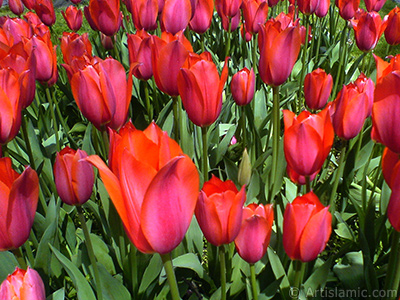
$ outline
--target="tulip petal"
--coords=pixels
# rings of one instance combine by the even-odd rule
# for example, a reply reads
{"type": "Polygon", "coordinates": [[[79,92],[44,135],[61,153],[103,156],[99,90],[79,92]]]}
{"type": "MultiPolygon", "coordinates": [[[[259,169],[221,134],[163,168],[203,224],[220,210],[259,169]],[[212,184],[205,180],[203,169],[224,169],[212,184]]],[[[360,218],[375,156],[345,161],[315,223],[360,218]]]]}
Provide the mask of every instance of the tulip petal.
{"type": "Polygon", "coordinates": [[[143,231],[145,236],[155,251],[161,254],[168,253],[178,246],[182,240],[190,224],[196,204],[197,200],[199,185],[199,177],[197,169],[189,157],[185,156],[180,156],[173,159],[159,171],[151,183],[148,189],[142,206],[141,221],[143,231]]]}
{"type": "Polygon", "coordinates": [[[76,198],[81,205],[85,201],[89,199],[91,195],[93,190],[94,180],[94,176],[93,167],[86,161],[80,160],[88,156],[82,150],[78,149],[73,162],[71,172],[71,179],[72,185],[76,198]]]}

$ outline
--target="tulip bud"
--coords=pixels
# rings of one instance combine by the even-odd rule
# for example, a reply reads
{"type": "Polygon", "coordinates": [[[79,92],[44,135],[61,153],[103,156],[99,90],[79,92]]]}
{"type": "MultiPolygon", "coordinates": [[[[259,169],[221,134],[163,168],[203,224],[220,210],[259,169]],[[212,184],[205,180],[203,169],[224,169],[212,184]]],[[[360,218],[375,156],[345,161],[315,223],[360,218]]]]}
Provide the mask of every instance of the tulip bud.
{"type": "Polygon", "coordinates": [[[8,0],[9,8],[13,13],[17,15],[21,15],[24,9],[24,6],[21,0],[8,0]]]}
{"type": "Polygon", "coordinates": [[[42,280],[39,274],[35,270],[28,267],[26,271],[17,267],[13,273],[6,278],[3,282],[0,287],[0,299],[5,300],[16,300],[20,299],[39,300],[45,300],[46,298],[44,285],[42,280]]]}
{"type": "Polygon", "coordinates": [[[56,21],[56,17],[52,0],[36,0],[34,7],[34,9],[36,13],[44,24],[47,26],[52,26],[56,21]]]}
{"type": "Polygon", "coordinates": [[[90,0],[88,9],[84,11],[86,17],[89,23],[94,30],[98,30],[106,35],[111,36],[115,34],[119,30],[121,23],[120,4],[120,0],[90,0]]]}
{"type": "Polygon", "coordinates": [[[197,33],[201,34],[208,30],[211,24],[212,17],[214,9],[214,1],[212,0],[197,0],[195,6],[194,11],[194,15],[189,24],[191,30],[192,30],[197,33]]]}
{"type": "Polygon", "coordinates": [[[385,34],[385,38],[388,44],[392,45],[396,45],[400,44],[400,8],[396,6],[396,7],[392,9],[389,13],[389,14],[384,17],[384,22],[386,27],[384,32],[385,34]]]}
{"type": "Polygon", "coordinates": [[[82,159],[87,158],[87,153],[82,150],[74,150],[66,146],[62,151],[57,153],[54,165],[54,175],[56,187],[59,196],[64,203],[71,205],[82,205],[89,199],[92,193],[94,182],[94,174],[92,166],[88,162],[82,159]]]}
{"type": "Polygon", "coordinates": [[[358,9],[360,4],[360,0],[335,0],[335,3],[339,10],[339,13],[341,17],[345,20],[349,20],[355,16],[356,12],[358,9]]]}
{"type": "Polygon", "coordinates": [[[319,68],[306,75],[304,81],[304,93],[305,101],[308,107],[313,110],[318,110],[323,108],[326,104],[329,98],[332,88],[333,84],[333,80],[331,74],[326,74],[324,70],[319,68]]]}
{"type": "Polygon", "coordinates": [[[254,97],[255,87],[255,75],[253,69],[249,70],[245,68],[233,75],[231,82],[231,86],[232,96],[237,105],[243,106],[249,104],[254,97]]]}
{"type": "Polygon", "coordinates": [[[328,207],[324,207],[321,203],[318,198],[312,191],[302,196],[297,197],[292,203],[288,203],[285,210],[283,222],[283,246],[288,256],[293,260],[300,260],[303,262],[308,262],[317,258],[318,254],[323,251],[329,239],[331,232],[331,221],[332,217],[328,207]]]}
{"type": "Polygon", "coordinates": [[[165,3],[161,19],[163,25],[166,31],[171,33],[174,35],[180,31],[184,30],[187,26],[190,20],[192,15],[192,11],[191,4],[189,0],[166,0],[165,3]]]}
{"type": "Polygon", "coordinates": [[[261,204],[259,205],[252,203],[243,209],[243,217],[240,231],[235,240],[235,246],[240,256],[248,263],[253,264],[260,260],[264,255],[268,247],[271,235],[274,216],[273,208],[271,204],[265,206],[261,204]]]}
{"type": "Polygon", "coordinates": [[[243,152],[242,159],[239,165],[238,175],[238,179],[239,185],[243,186],[244,185],[248,185],[250,181],[252,172],[252,168],[249,156],[246,148],[243,152]]]}
{"type": "Polygon", "coordinates": [[[211,244],[218,246],[231,243],[237,236],[240,230],[242,218],[243,205],[246,199],[245,189],[244,185],[240,191],[238,191],[234,183],[230,180],[224,182],[213,175],[211,179],[204,184],[199,196],[195,212],[196,218],[205,237],[211,244]]]}
{"type": "Polygon", "coordinates": [[[357,46],[360,50],[366,52],[374,49],[379,39],[383,33],[386,24],[382,24],[382,20],[380,16],[377,12],[373,11],[371,12],[363,12],[353,19],[351,21],[354,31],[355,38],[357,46]]]}
{"type": "Polygon", "coordinates": [[[368,12],[374,11],[378,12],[383,6],[385,4],[386,0],[364,0],[366,8],[368,12]]]}
{"type": "Polygon", "coordinates": [[[81,10],[76,7],[72,5],[66,8],[66,10],[61,12],[68,26],[71,30],[75,32],[79,30],[81,28],[83,15],[81,10]]]}

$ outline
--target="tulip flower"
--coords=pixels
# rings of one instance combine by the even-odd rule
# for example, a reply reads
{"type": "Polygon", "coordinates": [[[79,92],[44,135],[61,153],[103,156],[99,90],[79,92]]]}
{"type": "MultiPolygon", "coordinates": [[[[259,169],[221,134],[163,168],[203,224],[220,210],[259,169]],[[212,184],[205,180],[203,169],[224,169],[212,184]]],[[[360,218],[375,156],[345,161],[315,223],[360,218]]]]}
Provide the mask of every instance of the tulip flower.
{"type": "Polygon", "coordinates": [[[221,112],[222,104],[222,92],[228,76],[227,59],[225,60],[225,64],[220,78],[217,68],[213,62],[205,59],[202,59],[189,68],[182,68],[178,75],[178,88],[182,101],[184,107],[190,120],[196,125],[202,127],[208,126],[215,122],[221,112]]]}
{"type": "Polygon", "coordinates": [[[99,59],[99,61],[88,65],[82,70],[78,70],[72,77],[71,82],[71,87],[74,98],[83,115],[100,130],[104,130],[106,126],[111,128],[117,130],[125,124],[131,98],[132,86],[131,71],[127,81],[124,67],[116,59],[108,58],[103,61],[99,59]]]}
{"type": "Polygon", "coordinates": [[[9,0],[8,2],[9,8],[13,13],[17,15],[21,15],[24,10],[24,6],[21,0],[9,0]]]}
{"type": "Polygon", "coordinates": [[[17,267],[13,273],[6,278],[3,282],[0,287],[0,299],[5,300],[46,300],[45,289],[44,284],[40,276],[37,271],[28,267],[26,271],[17,267]]]}
{"type": "Polygon", "coordinates": [[[195,0],[194,14],[189,24],[190,29],[197,33],[202,34],[208,30],[211,24],[211,22],[214,10],[214,1],[212,0],[195,0]]]}
{"type": "Polygon", "coordinates": [[[283,246],[288,256],[293,260],[300,260],[303,262],[308,262],[317,258],[318,254],[323,251],[329,239],[331,232],[331,221],[332,217],[328,207],[324,207],[321,203],[318,198],[312,191],[302,196],[297,197],[292,203],[288,203],[285,210],[283,221],[283,246]]]}
{"type": "Polygon", "coordinates": [[[174,35],[180,31],[184,30],[188,25],[192,15],[192,10],[190,0],[166,0],[161,18],[162,24],[166,31],[174,35]]]}
{"type": "Polygon", "coordinates": [[[332,146],[334,137],[334,132],[327,107],[318,114],[312,114],[307,111],[303,111],[296,117],[294,113],[288,110],[283,110],[285,128],[284,133],[284,151],[286,160],[289,167],[298,174],[304,176],[310,176],[319,171],[328,155],[332,146]]]}
{"type": "Polygon", "coordinates": [[[267,2],[269,7],[271,8],[275,6],[279,3],[279,0],[268,0],[267,2]]]}
{"type": "Polygon", "coordinates": [[[34,7],[36,0],[22,0],[22,1],[24,5],[27,9],[32,10],[34,9],[34,7]]]}
{"type": "Polygon", "coordinates": [[[242,5],[243,11],[243,16],[245,21],[245,25],[246,31],[252,34],[257,34],[261,27],[266,22],[268,15],[268,2],[260,2],[256,0],[244,0],[242,5]]]}
{"type": "Polygon", "coordinates": [[[246,105],[250,103],[254,96],[255,88],[255,75],[253,69],[249,70],[246,67],[232,76],[231,85],[232,96],[237,105],[241,106],[246,105]]]}
{"type": "Polygon", "coordinates": [[[330,107],[330,111],[332,122],[336,135],[341,138],[347,140],[354,138],[362,129],[365,119],[371,115],[372,109],[374,90],[374,84],[372,80],[368,78],[362,73],[355,82],[347,85],[340,91],[330,107]]]}
{"type": "Polygon", "coordinates": [[[274,216],[272,204],[265,205],[252,203],[247,206],[243,209],[243,214],[241,227],[238,235],[235,240],[235,246],[240,256],[248,263],[253,264],[260,260],[265,254],[268,247],[271,235],[274,216]]]}
{"type": "Polygon", "coordinates": [[[230,179],[224,182],[213,175],[211,179],[204,184],[199,196],[195,212],[196,218],[205,237],[209,242],[215,246],[232,243],[239,233],[242,220],[243,205],[246,199],[245,189],[244,185],[239,192],[234,184],[230,179]]]}
{"type": "Polygon", "coordinates": [[[320,18],[322,18],[326,16],[328,12],[330,5],[330,0],[320,0],[319,4],[315,12],[316,16],[320,18]]]}
{"type": "Polygon", "coordinates": [[[193,50],[189,42],[183,42],[186,38],[180,33],[174,40],[167,42],[168,35],[164,35],[162,40],[154,35],[152,38],[152,65],[154,78],[158,88],[165,93],[171,96],[179,96],[178,85],[178,74],[180,70],[184,65],[189,55],[189,51],[193,50]]]}
{"type": "Polygon", "coordinates": [[[220,16],[223,15],[229,19],[234,18],[239,12],[240,8],[242,4],[242,0],[215,0],[215,5],[217,9],[217,11],[220,16]]]}
{"type": "Polygon", "coordinates": [[[360,50],[366,52],[374,49],[385,28],[385,24],[383,24],[380,16],[377,12],[374,11],[370,12],[364,12],[357,16],[357,18],[352,19],[351,23],[353,27],[357,46],[360,50]]]}
{"type": "Polygon", "coordinates": [[[375,90],[373,107],[372,110],[372,121],[373,125],[371,135],[372,139],[383,144],[395,153],[400,153],[400,132],[397,128],[400,121],[400,93],[398,88],[400,85],[400,65],[399,61],[400,55],[395,56],[397,57],[392,58],[391,63],[386,63],[379,58],[375,57],[377,61],[377,82],[375,90]]]}
{"type": "Polygon", "coordinates": [[[299,11],[306,15],[310,15],[316,12],[320,3],[320,0],[300,0],[297,2],[298,4],[299,11]]]}
{"type": "Polygon", "coordinates": [[[142,29],[148,31],[154,30],[157,28],[158,6],[158,0],[127,0],[126,3],[128,9],[131,13],[136,28],[140,30],[142,29]]]}
{"type": "Polygon", "coordinates": [[[93,23],[97,29],[106,35],[111,36],[115,34],[119,29],[121,23],[120,4],[120,0],[90,0],[89,5],[87,13],[85,11],[85,16],[90,15],[88,21],[93,23]]]}
{"type": "Polygon", "coordinates": [[[339,10],[339,13],[341,17],[345,20],[349,20],[355,16],[356,12],[358,9],[360,4],[360,0],[335,0],[335,3],[339,10]]]}
{"type": "Polygon", "coordinates": [[[173,140],[153,122],[145,131],[136,130],[131,123],[127,123],[119,132],[111,132],[110,143],[110,170],[98,156],[91,156],[87,159],[99,169],[102,180],[121,218],[128,236],[137,248],[144,253],[154,253],[167,254],[177,247],[182,240],[191,222],[197,199],[199,184],[199,176],[196,168],[191,159],[183,154],[178,144],[173,140]]]}
{"type": "Polygon", "coordinates": [[[25,243],[29,236],[33,223],[37,207],[39,192],[39,180],[35,171],[28,166],[21,175],[12,169],[11,159],[7,157],[0,159],[0,236],[0,251],[18,248],[25,243]]]}
{"type": "Polygon", "coordinates": [[[366,8],[368,12],[374,11],[378,12],[383,6],[385,4],[386,0],[364,0],[366,8]]]}
{"type": "Polygon", "coordinates": [[[308,107],[313,110],[318,110],[323,108],[326,104],[329,98],[332,88],[333,84],[333,80],[331,75],[326,73],[323,69],[318,68],[305,76],[304,83],[304,93],[305,101],[308,107]]]}
{"type": "Polygon", "coordinates": [[[385,16],[383,21],[385,25],[384,24],[385,28],[384,32],[385,34],[385,38],[388,44],[392,45],[396,45],[400,44],[400,8],[396,6],[390,11],[388,15],[385,16]]]}
{"type": "Polygon", "coordinates": [[[34,9],[36,13],[44,24],[47,26],[52,26],[54,23],[55,25],[56,17],[52,0],[36,0],[34,7],[34,9]]]}
{"type": "Polygon", "coordinates": [[[0,69],[0,115],[0,144],[5,144],[14,138],[17,134],[19,130],[21,123],[21,116],[22,104],[20,100],[20,90],[19,77],[17,72],[11,69],[0,69]]]}
{"type": "Polygon", "coordinates": [[[152,63],[151,44],[152,40],[150,35],[144,31],[139,31],[135,34],[129,34],[127,39],[129,54],[129,61],[130,65],[138,63],[139,65],[134,69],[133,74],[136,78],[143,80],[148,80],[153,76],[152,63]]]}
{"type": "Polygon", "coordinates": [[[23,41],[24,38],[31,38],[33,34],[33,29],[28,22],[22,19],[18,18],[9,18],[7,17],[4,23],[0,29],[1,35],[2,37],[1,42],[7,45],[7,46],[11,47],[23,41]]]}
{"type": "MultiPolygon", "coordinates": [[[[305,185],[307,184],[307,180],[306,176],[301,175],[297,174],[294,170],[291,169],[289,165],[287,165],[286,171],[291,181],[298,185],[305,185]]],[[[317,171],[311,175],[309,175],[309,181],[311,182],[314,180],[316,176],[319,172],[319,170],[317,171]]]]}
{"type": "Polygon", "coordinates": [[[389,221],[396,231],[400,231],[400,220],[398,216],[398,213],[400,209],[400,187],[399,183],[400,181],[400,159],[399,154],[392,151],[388,148],[385,148],[382,157],[382,172],[385,180],[388,185],[392,191],[387,209],[387,213],[389,221]]]}
{"type": "Polygon", "coordinates": [[[72,3],[77,4],[81,3],[82,0],[70,0],[72,3]]]}
{"type": "Polygon", "coordinates": [[[61,200],[65,203],[71,205],[82,205],[89,199],[92,193],[94,182],[94,174],[92,166],[87,161],[83,160],[88,155],[85,151],[78,149],[79,150],[74,150],[66,146],[63,150],[57,153],[54,165],[54,176],[57,192],[61,200]]]}
{"type": "Polygon", "coordinates": [[[82,11],[76,7],[72,5],[68,6],[66,10],[61,12],[64,18],[67,23],[67,25],[71,30],[75,32],[79,30],[81,28],[82,24],[82,11]]]}
{"type": "Polygon", "coordinates": [[[286,81],[290,74],[297,59],[300,50],[301,42],[300,27],[293,22],[287,23],[282,23],[282,19],[278,18],[270,20],[260,29],[259,42],[260,57],[259,64],[259,73],[261,78],[267,85],[278,86],[282,84],[286,81]]]}

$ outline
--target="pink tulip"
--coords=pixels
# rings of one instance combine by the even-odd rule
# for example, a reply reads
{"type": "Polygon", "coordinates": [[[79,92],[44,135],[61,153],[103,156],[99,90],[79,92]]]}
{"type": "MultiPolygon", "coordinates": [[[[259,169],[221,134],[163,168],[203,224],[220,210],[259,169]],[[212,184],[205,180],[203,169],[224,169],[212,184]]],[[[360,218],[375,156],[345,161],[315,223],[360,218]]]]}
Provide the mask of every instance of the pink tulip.
{"type": "Polygon", "coordinates": [[[174,35],[180,31],[185,29],[188,25],[192,15],[192,10],[190,0],[166,0],[161,18],[162,24],[166,31],[171,33],[174,35]]]}
{"type": "Polygon", "coordinates": [[[209,28],[211,24],[212,17],[214,9],[214,1],[212,0],[196,0],[195,2],[194,15],[190,21],[189,25],[191,30],[192,30],[197,33],[201,34],[207,31],[209,28]]]}

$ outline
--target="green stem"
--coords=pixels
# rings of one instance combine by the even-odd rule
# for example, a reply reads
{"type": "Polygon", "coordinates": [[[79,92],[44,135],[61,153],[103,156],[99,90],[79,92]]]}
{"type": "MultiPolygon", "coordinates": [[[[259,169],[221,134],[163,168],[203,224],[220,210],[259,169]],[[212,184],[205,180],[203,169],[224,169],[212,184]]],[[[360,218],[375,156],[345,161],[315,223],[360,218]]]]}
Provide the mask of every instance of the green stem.
{"type": "Polygon", "coordinates": [[[339,184],[340,178],[342,177],[345,164],[346,148],[346,146],[344,146],[341,151],[338,166],[334,183],[331,192],[329,204],[330,206],[329,210],[333,215],[336,210],[336,204],[335,202],[337,189],[339,184]]]}
{"type": "Polygon", "coordinates": [[[246,119],[245,106],[241,106],[240,109],[241,115],[240,119],[241,135],[244,148],[246,148],[247,144],[246,140],[247,140],[246,122],[246,119]]]}
{"type": "Polygon", "coordinates": [[[208,139],[207,135],[208,127],[201,127],[202,137],[202,150],[203,157],[202,161],[203,167],[202,165],[203,179],[203,184],[208,181],[208,139]]]}
{"type": "Polygon", "coordinates": [[[253,71],[256,73],[254,74],[258,73],[257,70],[257,39],[256,37],[253,37],[253,41],[252,44],[253,42],[252,53],[252,61],[253,71]]]}
{"type": "Polygon", "coordinates": [[[107,158],[109,153],[110,144],[109,141],[109,137],[107,132],[107,128],[106,130],[102,130],[101,132],[103,145],[105,153],[105,157],[107,158]]]}
{"type": "Polygon", "coordinates": [[[392,234],[392,243],[388,265],[388,269],[386,275],[385,285],[384,290],[388,292],[388,297],[385,299],[392,300],[396,299],[397,292],[399,288],[400,280],[400,249],[399,245],[400,237],[400,233],[394,230],[392,234]],[[392,292],[396,290],[396,293],[392,292]]]}
{"type": "Polygon", "coordinates": [[[136,248],[135,247],[131,247],[130,249],[129,256],[131,270],[131,278],[132,290],[133,294],[137,294],[138,280],[138,265],[137,256],[138,256],[137,252],[138,252],[136,248]]]}
{"type": "Polygon", "coordinates": [[[204,40],[204,34],[200,34],[200,40],[201,52],[204,52],[205,51],[204,40]]]}
{"type": "Polygon", "coordinates": [[[253,300],[258,300],[258,295],[256,279],[255,268],[254,264],[250,264],[251,281],[251,285],[253,297],[253,300]]]}
{"type": "Polygon", "coordinates": [[[225,245],[221,245],[219,248],[219,257],[220,267],[221,285],[221,300],[226,300],[226,274],[225,255],[225,245]]]}
{"type": "Polygon", "coordinates": [[[179,111],[178,104],[178,97],[173,97],[173,106],[174,124],[174,137],[175,141],[179,142],[179,114],[178,109],[179,111]]]}
{"type": "Polygon", "coordinates": [[[21,247],[11,250],[12,254],[13,253],[17,260],[20,267],[20,268],[25,270],[27,269],[27,265],[22,253],[21,247]]]}
{"type": "Polygon", "coordinates": [[[295,260],[294,262],[293,260],[294,277],[293,286],[297,288],[299,292],[303,281],[305,270],[305,266],[307,265],[299,260],[295,260]]]}
{"type": "Polygon", "coordinates": [[[305,176],[306,184],[306,193],[312,192],[311,191],[311,185],[310,176],[305,176]]]}
{"type": "Polygon", "coordinates": [[[96,260],[93,248],[91,241],[90,234],[86,224],[85,218],[83,212],[83,210],[81,206],[76,206],[78,214],[81,224],[85,239],[85,241],[89,257],[93,270],[94,277],[96,285],[96,287],[97,299],[101,300],[103,299],[101,282],[98,269],[96,260]]]}
{"type": "Polygon", "coordinates": [[[170,253],[166,253],[168,254],[160,254],[161,258],[163,262],[167,277],[168,282],[170,286],[171,295],[173,300],[179,300],[180,298],[179,291],[173,267],[170,253]]]}
{"type": "Polygon", "coordinates": [[[54,110],[54,106],[53,99],[51,96],[50,92],[50,88],[46,87],[48,88],[45,88],[46,92],[46,96],[48,100],[50,106],[50,110],[51,116],[53,120],[54,131],[56,142],[56,146],[58,152],[59,150],[60,152],[61,148],[59,137],[58,130],[59,129],[55,114],[54,110]]]}
{"type": "Polygon", "coordinates": [[[21,121],[21,126],[23,139],[24,139],[28,156],[29,157],[30,165],[32,169],[36,170],[34,158],[30,142],[29,137],[27,130],[27,122],[25,117],[23,117],[21,121]]]}
{"type": "Polygon", "coordinates": [[[331,95],[333,99],[336,97],[336,94],[340,79],[341,79],[342,75],[343,62],[346,55],[347,46],[346,48],[345,45],[346,36],[347,28],[347,23],[345,23],[345,26],[343,30],[340,42],[340,50],[341,48],[340,54],[338,70],[335,82],[334,87],[332,91],[331,95]]]}
{"type": "Polygon", "coordinates": [[[0,157],[9,157],[9,153],[8,149],[7,144],[3,144],[2,146],[1,144],[1,150],[2,150],[0,154],[1,154],[0,157]]]}
{"type": "Polygon", "coordinates": [[[272,161],[272,165],[270,177],[270,199],[272,200],[273,195],[271,194],[274,189],[276,180],[273,178],[276,176],[279,157],[278,158],[279,151],[280,127],[280,112],[279,107],[280,109],[279,92],[279,86],[273,86],[273,109],[272,116],[273,128],[272,161]]]}
{"type": "Polygon", "coordinates": [[[305,42],[303,46],[302,57],[302,66],[301,70],[299,83],[298,96],[296,108],[296,114],[300,113],[301,108],[303,104],[302,101],[302,95],[304,78],[304,74],[307,68],[306,62],[308,57],[307,53],[308,45],[309,25],[309,16],[305,14],[305,23],[306,31],[305,42]]]}
{"type": "Polygon", "coordinates": [[[231,33],[232,23],[230,18],[229,17],[229,22],[227,36],[227,40],[225,52],[225,57],[227,57],[228,56],[230,52],[231,38],[231,33]]]}
{"type": "Polygon", "coordinates": [[[153,117],[152,106],[151,108],[149,94],[148,82],[146,81],[144,81],[144,85],[145,99],[147,113],[149,124],[152,121],[153,117]]]}

